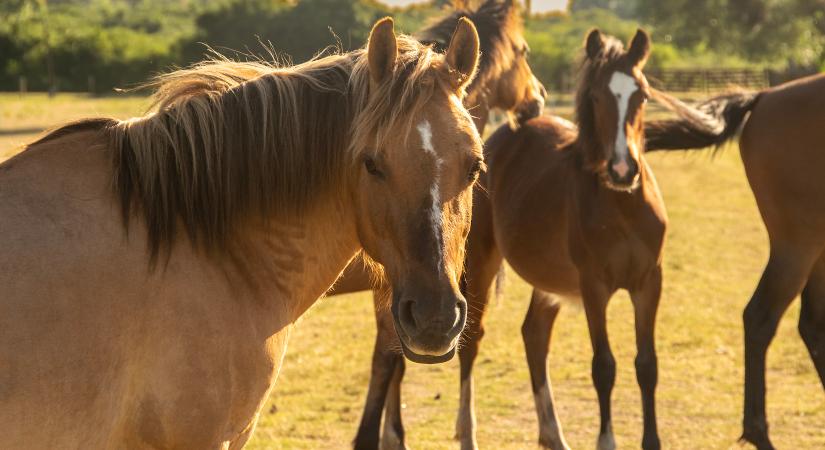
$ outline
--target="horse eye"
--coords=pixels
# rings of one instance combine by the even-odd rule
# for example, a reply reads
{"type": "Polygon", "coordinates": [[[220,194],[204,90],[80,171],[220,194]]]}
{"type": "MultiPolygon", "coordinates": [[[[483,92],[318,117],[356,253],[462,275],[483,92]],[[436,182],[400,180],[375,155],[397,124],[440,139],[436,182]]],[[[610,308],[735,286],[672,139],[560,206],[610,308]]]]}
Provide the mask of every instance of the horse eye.
{"type": "Polygon", "coordinates": [[[380,178],[384,178],[384,174],[378,169],[374,160],[370,157],[366,157],[364,160],[364,164],[365,168],[370,175],[380,178]]]}

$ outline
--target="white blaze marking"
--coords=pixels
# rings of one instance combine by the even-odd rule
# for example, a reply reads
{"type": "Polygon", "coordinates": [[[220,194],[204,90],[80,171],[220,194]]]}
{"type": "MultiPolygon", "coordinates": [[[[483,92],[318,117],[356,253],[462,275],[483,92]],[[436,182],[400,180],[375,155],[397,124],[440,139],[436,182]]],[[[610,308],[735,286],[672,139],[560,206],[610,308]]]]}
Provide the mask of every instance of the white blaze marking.
{"type": "Polygon", "coordinates": [[[430,122],[425,120],[418,124],[417,129],[419,132],[423,148],[427,153],[433,157],[435,168],[434,179],[430,191],[432,201],[430,213],[430,220],[437,248],[437,269],[440,272],[443,262],[443,249],[442,220],[441,201],[439,187],[439,182],[441,167],[443,162],[436,153],[432,141],[432,128],[430,122]]]}
{"type": "Polygon", "coordinates": [[[618,127],[614,151],[615,151],[618,161],[613,168],[619,176],[624,177],[629,169],[627,162],[629,153],[625,131],[625,125],[630,96],[638,90],[638,86],[634,78],[624,73],[616,71],[611,78],[608,87],[616,98],[618,109],[618,127]]]}

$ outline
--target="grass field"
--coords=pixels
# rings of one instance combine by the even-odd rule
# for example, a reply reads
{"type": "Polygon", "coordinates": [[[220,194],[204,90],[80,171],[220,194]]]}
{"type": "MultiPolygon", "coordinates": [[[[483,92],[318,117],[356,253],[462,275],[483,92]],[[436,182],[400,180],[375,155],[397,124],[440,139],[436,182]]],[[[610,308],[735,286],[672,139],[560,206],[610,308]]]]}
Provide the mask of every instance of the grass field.
{"type": "MultiPolygon", "coordinates": [[[[668,208],[670,224],[665,252],[665,280],[657,330],[659,362],[658,419],[664,449],[734,449],[740,431],[743,367],[741,313],[757,281],[767,257],[767,238],[745,178],[735,145],[712,159],[709,153],[649,155],[668,208]]],[[[346,448],[355,433],[367,385],[374,334],[372,303],[368,293],[322,299],[295,326],[280,377],[248,448],[257,449],[346,448]]],[[[490,307],[486,325],[487,332],[476,365],[476,402],[480,447],[487,449],[535,448],[537,429],[520,331],[531,288],[511,273],[504,297],[490,307]]],[[[825,395],[796,329],[799,307],[796,301],[785,316],[768,357],[768,411],[774,443],[784,449],[825,449],[825,395]]],[[[593,448],[597,436],[598,409],[590,379],[590,348],[583,309],[572,305],[564,308],[556,324],[550,358],[550,371],[561,421],[572,449],[593,448]]],[[[415,449],[458,448],[452,440],[458,392],[458,365],[456,360],[439,366],[409,364],[403,394],[408,444],[415,449]]],[[[0,94],[0,159],[14,152],[12,147],[34,138],[39,130],[78,117],[103,114],[123,118],[139,114],[146,106],[145,98],[99,99],[65,95],[51,100],[39,95],[24,96],[0,94]]],[[[619,368],[613,397],[614,425],[619,448],[637,448],[641,437],[641,405],[633,367],[634,347],[631,305],[626,295],[616,295],[609,309],[610,335],[619,368]]]]}

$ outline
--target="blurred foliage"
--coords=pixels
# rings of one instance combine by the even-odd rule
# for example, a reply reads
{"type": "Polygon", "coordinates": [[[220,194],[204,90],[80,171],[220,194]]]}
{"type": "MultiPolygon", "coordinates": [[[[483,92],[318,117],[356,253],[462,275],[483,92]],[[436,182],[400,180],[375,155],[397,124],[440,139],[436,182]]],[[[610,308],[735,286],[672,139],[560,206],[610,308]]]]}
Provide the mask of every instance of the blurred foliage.
{"type": "MultiPolygon", "coordinates": [[[[184,65],[203,58],[208,46],[231,56],[255,55],[270,58],[273,51],[282,60],[301,63],[331,45],[347,50],[363,46],[372,23],[379,17],[392,14],[400,31],[412,33],[444,13],[450,1],[433,0],[400,9],[372,0],[4,0],[0,2],[0,90],[16,90],[19,76],[26,76],[30,90],[45,90],[48,85],[48,63],[51,59],[59,89],[109,91],[114,87],[128,87],[172,66],[184,65]]],[[[567,12],[532,17],[527,24],[526,36],[531,47],[531,63],[539,77],[550,86],[560,86],[572,71],[585,33],[594,26],[627,40],[640,25],[652,34],[655,49],[649,65],[656,68],[742,67],[746,66],[811,70],[825,67],[825,0],[571,0],[567,12]]]]}

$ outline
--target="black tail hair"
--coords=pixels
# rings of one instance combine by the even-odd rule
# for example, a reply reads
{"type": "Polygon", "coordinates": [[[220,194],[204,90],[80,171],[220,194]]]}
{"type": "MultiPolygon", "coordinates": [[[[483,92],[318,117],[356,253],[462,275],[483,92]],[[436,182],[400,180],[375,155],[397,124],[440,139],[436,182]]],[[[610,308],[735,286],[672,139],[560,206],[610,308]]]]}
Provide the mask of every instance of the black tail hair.
{"type": "Polygon", "coordinates": [[[718,147],[737,136],[748,116],[755,106],[762,92],[740,92],[724,94],[710,98],[695,106],[689,106],[659,91],[655,91],[652,97],[675,112],[679,118],[645,122],[646,151],[700,149],[713,146],[718,147]]]}

